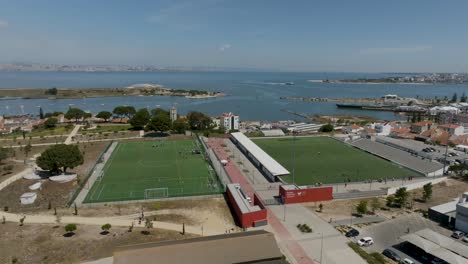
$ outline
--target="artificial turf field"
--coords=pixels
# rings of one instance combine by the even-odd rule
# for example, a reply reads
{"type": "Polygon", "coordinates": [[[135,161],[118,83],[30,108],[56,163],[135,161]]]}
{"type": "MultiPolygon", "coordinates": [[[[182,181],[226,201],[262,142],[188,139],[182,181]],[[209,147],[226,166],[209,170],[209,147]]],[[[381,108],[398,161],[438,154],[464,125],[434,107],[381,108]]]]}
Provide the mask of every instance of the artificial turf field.
{"type": "Polygon", "coordinates": [[[133,200],[154,199],[169,197],[174,197],[215,194],[221,192],[221,188],[214,173],[204,159],[203,154],[193,154],[192,150],[196,149],[201,150],[195,140],[169,140],[162,141],[120,142],[110,156],[103,169],[102,179],[96,180],[84,201],[86,203],[133,200]],[[147,191],[145,196],[145,189],[164,188],[151,191],[147,191]]]}
{"type": "Polygon", "coordinates": [[[293,138],[257,139],[253,141],[267,153],[286,168],[291,174],[282,178],[285,182],[292,183],[293,163],[293,152],[295,148],[295,184],[300,185],[312,185],[318,183],[338,183],[385,179],[399,178],[411,176],[416,177],[422,175],[375,156],[330,138],[326,137],[297,137],[295,143],[293,138]]]}

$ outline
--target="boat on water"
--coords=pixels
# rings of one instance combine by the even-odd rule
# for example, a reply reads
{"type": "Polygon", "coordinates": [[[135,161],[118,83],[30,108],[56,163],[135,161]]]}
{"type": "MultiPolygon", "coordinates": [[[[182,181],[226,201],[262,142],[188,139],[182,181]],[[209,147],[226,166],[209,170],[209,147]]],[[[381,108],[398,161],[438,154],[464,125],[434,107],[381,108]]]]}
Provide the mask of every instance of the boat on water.
{"type": "Polygon", "coordinates": [[[294,85],[294,82],[286,82],[285,85],[294,85]]]}

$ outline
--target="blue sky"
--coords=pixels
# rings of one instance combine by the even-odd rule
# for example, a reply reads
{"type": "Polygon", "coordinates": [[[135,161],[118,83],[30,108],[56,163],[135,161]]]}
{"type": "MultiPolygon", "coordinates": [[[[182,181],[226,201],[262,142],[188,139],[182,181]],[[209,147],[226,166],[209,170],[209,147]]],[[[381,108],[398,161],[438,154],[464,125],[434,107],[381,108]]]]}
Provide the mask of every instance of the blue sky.
{"type": "Polygon", "coordinates": [[[159,1],[89,0],[74,1],[0,0],[0,63],[21,62],[70,64],[112,64],[180,66],[238,67],[295,71],[345,71],[356,72],[445,71],[468,72],[468,1],[462,0],[445,1],[435,0],[397,0],[387,1],[365,0],[320,1],[234,0],[159,1]]]}

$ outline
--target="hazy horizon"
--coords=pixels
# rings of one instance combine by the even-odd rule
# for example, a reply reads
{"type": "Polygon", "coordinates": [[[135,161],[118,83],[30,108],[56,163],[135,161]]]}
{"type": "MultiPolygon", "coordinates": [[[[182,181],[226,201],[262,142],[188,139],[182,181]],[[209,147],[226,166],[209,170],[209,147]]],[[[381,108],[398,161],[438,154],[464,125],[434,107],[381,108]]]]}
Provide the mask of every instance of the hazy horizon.
{"type": "Polygon", "coordinates": [[[388,73],[401,72],[468,72],[468,36],[464,34],[468,19],[464,12],[468,9],[468,1],[456,0],[449,3],[434,0],[422,1],[409,1],[399,0],[383,3],[370,0],[313,2],[309,1],[295,1],[291,3],[277,0],[245,1],[212,0],[188,1],[113,1],[109,0],[72,2],[55,0],[44,2],[30,0],[14,1],[0,0],[0,64],[19,62],[45,64],[90,65],[151,65],[163,67],[206,68],[230,68],[260,71],[388,73]]]}

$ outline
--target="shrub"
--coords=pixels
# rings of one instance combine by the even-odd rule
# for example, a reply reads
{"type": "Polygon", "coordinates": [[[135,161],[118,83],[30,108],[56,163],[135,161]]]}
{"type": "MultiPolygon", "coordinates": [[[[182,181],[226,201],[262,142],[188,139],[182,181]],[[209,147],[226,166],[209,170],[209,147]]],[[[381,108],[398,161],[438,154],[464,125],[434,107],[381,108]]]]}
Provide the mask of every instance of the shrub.
{"type": "Polygon", "coordinates": [[[67,233],[71,233],[77,230],[77,225],[75,224],[68,224],[65,226],[65,230],[67,233]]]}

